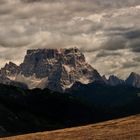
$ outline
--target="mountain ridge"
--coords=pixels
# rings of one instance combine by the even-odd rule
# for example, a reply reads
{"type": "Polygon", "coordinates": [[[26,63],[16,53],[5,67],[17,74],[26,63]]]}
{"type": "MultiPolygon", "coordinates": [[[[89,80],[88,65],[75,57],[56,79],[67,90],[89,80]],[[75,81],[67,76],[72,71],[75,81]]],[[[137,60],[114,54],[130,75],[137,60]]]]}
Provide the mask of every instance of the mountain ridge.
{"type": "Polygon", "coordinates": [[[85,57],[80,51],[79,49],[75,48],[70,48],[68,49],[45,49],[27,50],[27,54],[25,56],[23,63],[22,63],[18,66],[15,64],[11,62],[8,64],[6,64],[4,68],[2,68],[0,73],[13,81],[22,82],[27,84],[29,88],[47,88],[58,91],[63,91],[67,88],[71,87],[75,81],[79,81],[85,84],[86,84],[90,83],[94,81],[102,80],[102,79],[99,73],[90,65],[86,62],[85,57]]]}
{"type": "Polygon", "coordinates": [[[135,87],[140,88],[140,75],[133,72],[132,72],[126,80],[123,80],[114,75],[109,76],[108,80],[105,76],[101,76],[96,69],[94,69],[91,65],[86,62],[86,59],[83,53],[77,48],[67,48],[63,49],[39,49],[27,50],[27,52],[24,58],[24,61],[18,66],[12,62],[6,63],[4,67],[0,69],[0,83],[7,84],[14,83],[15,87],[20,85],[15,83],[19,83],[28,86],[29,89],[40,88],[42,89],[47,88],[51,89],[51,90],[63,92],[67,89],[71,88],[75,82],[79,82],[83,84],[87,84],[97,82],[102,82],[108,85],[114,86],[124,84],[135,87]]]}

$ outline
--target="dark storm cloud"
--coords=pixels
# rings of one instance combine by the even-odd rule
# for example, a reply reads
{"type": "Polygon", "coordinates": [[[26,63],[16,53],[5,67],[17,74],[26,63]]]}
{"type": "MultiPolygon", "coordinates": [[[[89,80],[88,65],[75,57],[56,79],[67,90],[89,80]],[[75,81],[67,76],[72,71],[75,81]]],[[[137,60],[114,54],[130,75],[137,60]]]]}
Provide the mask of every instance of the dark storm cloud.
{"type": "Polygon", "coordinates": [[[124,49],[126,46],[126,42],[125,38],[122,37],[124,36],[112,36],[114,37],[110,37],[103,45],[103,48],[107,50],[115,50],[124,49]]]}
{"type": "Polygon", "coordinates": [[[140,63],[140,56],[133,58],[133,60],[140,63]]]}
{"type": "Polygon", "coordinates": [[[111,56],[117,56],[115,55],[119,56],[121,54],[119,52],[109,51],[101,50],[96,56],[97,60],[99,58],[111,56]]]}
{"type": "Polygon", "coordinates": [[[130,48],[133,52],[137,53],[138,51],[140,54],[140,38],[135,38],[137,39],[129,40],[128,44],[128,48],[130,48]]]}
{"type": "Polygon", "coordinates": [[[127,63],[122,64],[122,68],[126,68],[124,69],[130,68],[134,68],[140,65],[136,63],[125,62],[127,63]]]}
{"type": "Polygon", "coordinates": [[[119,27],[115,28],[112,28],[104,31],[106,32],[105,35],[108,36],[109,39],[105,42],[104,43],[102,47],[103,49],[110,50],[115,50],[128,48],[132,51],[136,52],[140,52],[140,28],[135,29],[135,27],[131,28],[120,28],[122,27],[118,28],[119,27]]]}
{"type": "Polygon", "coordinates": [[[132,51],[136,52],[140,52],[140,42],[139,44],[135,44],[135,47],[134,45],[133,43],[132,50],[132,51]]]}
{"type": "Polygon", "coordinates": [[[125,37],[129,39],[133,39],[140,38],[140,29],[136,29],[138,30],[133,30],[125,33],[125,37]]]}

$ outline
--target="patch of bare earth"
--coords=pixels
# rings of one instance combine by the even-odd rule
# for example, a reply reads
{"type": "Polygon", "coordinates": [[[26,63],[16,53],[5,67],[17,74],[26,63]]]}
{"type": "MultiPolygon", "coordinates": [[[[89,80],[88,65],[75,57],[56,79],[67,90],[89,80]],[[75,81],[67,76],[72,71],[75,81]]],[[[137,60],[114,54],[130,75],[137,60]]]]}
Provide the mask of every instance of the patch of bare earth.
{"type": "Polygon", "coordinates": [[[69,128],[48,132],[44,132],[32,134],[16,136],[17,137],[1,138],[0,140],[140,140],[140,115],[135,115],[137,116],[133,116],[125,118],[114,120],[109,121],[101,123],[79,127],[69,128]]]}

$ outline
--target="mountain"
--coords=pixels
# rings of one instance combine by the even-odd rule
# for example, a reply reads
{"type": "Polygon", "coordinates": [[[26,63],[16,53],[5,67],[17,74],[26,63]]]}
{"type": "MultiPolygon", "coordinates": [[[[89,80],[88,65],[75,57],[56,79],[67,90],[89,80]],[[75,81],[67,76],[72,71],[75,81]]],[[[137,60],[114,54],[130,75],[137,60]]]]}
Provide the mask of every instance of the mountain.
{"type": "Polygon", "coordinates": [[[0,82],[1,84],[10,85],[18,87],[25,89],[26,89],[29,87],[24,83],[11,80],[7,77],[3,75],[0,74],[0,82]]]}
{"type": "Polygon", "coordinates": [[[134,87],[140,88],[140,75],[133,72],[132,72],[126,80],[126,82],[125,80],[126,84],[134,87]]]}
{"type": "Polygon", "coordinates": [[[106,85],[115,86],[120,85],[124,85],[133,87],[140,88],[140,75],[136,73],[132,72],[126,80],[123,80],[119,78],[118,77],[113,75],[109,76],[108,80],[105,75],[103,76],[102,77],[103,80],[106,85]]]}
{"type": "Polygon", "coordinates": [[[102,77],[102,78],[105,84],[108,84],[108,80],[104,74],[102,77]]]}
{"type": "Polygon", "coordinates": [[[28,50],[23,62],[18,66],[15,64],[11,62],[8,64],[6,64],[4,68],[2,68],[0,72],[2,76],[6,77],[13,81],[20,82],[27,84],[30,89],[37,88],[42,88],[40,89],[48,88],[57,91],[63,91],[68,88],[69,88],[77,81],[82,82],[80,83],[87,84],[96,81],[102,81],[102,78],[98,72],[90,65],[86,62],[85,57],[80,51],[79,49],[75,48],[71,48],[67,49],[44,49],[28,50]]]}
{"type": "Polygon", "coordinates": [[[16,82],[15,77],[20,71],[19,65],[18,67],[16,64],[15,64],[11,62],[5,64],[4,68],[1,68],[0,73],[0,83],[2,84],[15,86],[27,89],[29,87],[22,81],[17,81],[16,82]]]}
{"type": "MultiPolygon", "coordinates": [[[[6,76],[8,77],[13,76],[13,78],[14,80],[14,76],[20,72],[20,67],[15,64],[11,62],[8,63],[7,62],[3,68],[1,68],[0,73],[1,75],[6,76]]],[[[11,78],[12,80],[12,77],[11,78]]]]}
{"type": "Polygon", "coordinates": [[[117,76],[111,75],[109,78],[107,83],[112,86],[120,85],[125,84],[125,81],[118,78],[117,76]]]}
{"type": "Polygon", "coordinates": [[[10,85],[23,88],[27,89],[28,88],[27,84],[23,81],[16,81],[15,78],[20,72],[20,67],[13,63],[14,62],[9,62],[8,64],[7,62],[3,68],[1,68],[0,73],[0,82],[1,84],[10,85]]]}
{"type": "Polygon", "coordinates": [[[140,88],[140,75],[137,74],[133,72],[130,75],[125,81],[120,79],[116,76],[112,75],[107,79],[105,75],[101,77],[99,73],[92,66],[87,63],[84,54],[77,48],[67,48],[63,49],[39,49],[27,50],[27,52],[24,58],[24,61],[18,66],[12,62],[6,63],[6,64],[0,71],[0,83],[10,85],[18,86],[31,89],[38,88],[45,89],[43,88],[48,88],[55,91],[63,92],[67,89],[71,88],[77,88],[79,85],[79,83],[86,85],[92,83],[92,84],[96,83],[100,83],[112,86],[123,85],[127,85],[135,87],[140,88]]]}

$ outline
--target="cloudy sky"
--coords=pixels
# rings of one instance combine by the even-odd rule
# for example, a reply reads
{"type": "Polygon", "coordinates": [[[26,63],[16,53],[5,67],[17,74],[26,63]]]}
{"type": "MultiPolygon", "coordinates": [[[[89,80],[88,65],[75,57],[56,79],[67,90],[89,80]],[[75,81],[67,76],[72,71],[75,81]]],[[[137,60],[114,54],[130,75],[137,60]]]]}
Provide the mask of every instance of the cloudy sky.
{"type": "Polygon", "coordinates": [[[23,61],[23,57],[27,49],[36,48],[55,48],[70,47],[77,46],[86,56],[88,62],[102,74],[108,75],[113,74],[117,75],[121,77],[125,77],[132,71],[140,73],[140,0],[0,0],[0,68],[8,61],[12,61],[18,64],[23,61]]]}

